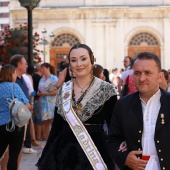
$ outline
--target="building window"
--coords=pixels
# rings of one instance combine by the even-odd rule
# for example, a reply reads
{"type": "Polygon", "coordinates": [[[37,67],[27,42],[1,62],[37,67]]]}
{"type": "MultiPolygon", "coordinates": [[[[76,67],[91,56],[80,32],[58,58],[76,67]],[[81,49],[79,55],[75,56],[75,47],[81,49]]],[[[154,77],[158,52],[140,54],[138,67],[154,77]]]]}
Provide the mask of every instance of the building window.
{"type": "Polygon", "coordinates": [[[68,54],[69,53],[57,53],[56,56],[57,59],[64,59],[62,58],[66,59],[68,54]]]}
{"type": "Polygon", "coordinates": [[[67,44],[71,47],[76,44],[79,44],[80,42],[78,38],[73,35],[67,33],[61,34],[56,37],[52,43],[52,46],[60,46],[60,47],[65,45],[63,44],[67,44]]]}
{"type": "Polygon", "coordinates": [[[0,2],[1,7],[7,7],[9,4],[9,2],[0,2]]]}
{"type": "Polygon", "coordinates": [[[129,44],[129,46],[144,46],[141,44],[146,44],[146,46],[159,46],[159,44],[156,38],[151,34],[146,32],[141,32],[143,33],[136,34],[131,40],[129,44]]]}

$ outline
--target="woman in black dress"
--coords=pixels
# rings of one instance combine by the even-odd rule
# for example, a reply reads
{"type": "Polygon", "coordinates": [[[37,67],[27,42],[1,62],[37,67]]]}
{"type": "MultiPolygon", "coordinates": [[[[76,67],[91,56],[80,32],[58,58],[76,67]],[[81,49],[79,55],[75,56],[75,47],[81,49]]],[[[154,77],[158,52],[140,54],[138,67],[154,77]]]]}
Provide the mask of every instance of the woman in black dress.
{"type": "MultiPolygon", "coordinates": [[[[110,121],[115,104],[117,100],[117,96],[113,85],[95,77],[93,75],[94,56],[91,50],[87,45],[83,44],[79,44],[72,47],[70,51],[68,56],[70,67],[71,73],[75,75],[76,79],[72,79],[73,83],[72,96],[72,101],[71,99],[72,107],[76,114],[85,127],[107,167],[102,170],[113,170],[114,166],[113,162],[109,156],[107,152],[105,141],[105,134],[103,130],[103,124],[106,119],[108,126],[110,123],[110,121]]],[[[56,104],[55,115],[51,131],[47,142],[40,159],[37,164],[39,170],[92,170],[94,169],[91,164],[83,150],[65,118],[65,114],[63,110],[62,99],[62,87],[58,91],[56,98],[56,104]]],[[[101,170],[100,168],[97,168],[97,170],[101,170]]]]}

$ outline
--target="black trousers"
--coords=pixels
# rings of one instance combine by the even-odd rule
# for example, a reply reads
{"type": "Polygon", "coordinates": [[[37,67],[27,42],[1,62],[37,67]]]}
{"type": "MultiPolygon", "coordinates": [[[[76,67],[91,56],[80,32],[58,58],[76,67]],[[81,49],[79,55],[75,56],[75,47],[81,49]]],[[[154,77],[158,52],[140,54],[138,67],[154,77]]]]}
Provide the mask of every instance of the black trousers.
{"type": "Polygon", "coordinates": [[[6,125],[0,125],[0,158],[2,157],[8,145],[9,145],[9,158],[7,168],[7,170],[17,170],[17,164],[18,156],[22,147],[24,134],[24,127],[20,128],[19,129],[16,125],[15,128],[16,129],[12,132],[10,132],[6,131],[6,125]]]}

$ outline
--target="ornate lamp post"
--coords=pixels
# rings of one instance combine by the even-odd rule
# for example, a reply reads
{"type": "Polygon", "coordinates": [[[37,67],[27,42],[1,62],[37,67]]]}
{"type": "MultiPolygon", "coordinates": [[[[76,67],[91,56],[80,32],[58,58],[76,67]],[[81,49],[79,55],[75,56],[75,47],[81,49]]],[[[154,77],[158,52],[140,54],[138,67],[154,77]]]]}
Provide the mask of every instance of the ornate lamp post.
{"type": "MultiPolygon", "coordinates": [[[[45,62],[46,51],[45,50],[45,46],[49,43],[47,39],[46,40],[46,36],[47,32],[45,28],[42,30],[42,34],[43,36],[41,44],[43,44],[43,52],[44,60],[43,61],[45,62]]],[[[50,42],[53,41],[54,37],[54,34],[52,32],[49,34],[50,40],[50,42]]]]}
{"type": "Polygon", "coordinates": [[[33,42],[32,27],[32,11],[36,6],[37,8],[38,2],[39,4],[40,0],[19,0],[21,6],[25,7],[27,9],[28,13],[28,73],[31,74],[34,72],[33,57],[33,42]]]}

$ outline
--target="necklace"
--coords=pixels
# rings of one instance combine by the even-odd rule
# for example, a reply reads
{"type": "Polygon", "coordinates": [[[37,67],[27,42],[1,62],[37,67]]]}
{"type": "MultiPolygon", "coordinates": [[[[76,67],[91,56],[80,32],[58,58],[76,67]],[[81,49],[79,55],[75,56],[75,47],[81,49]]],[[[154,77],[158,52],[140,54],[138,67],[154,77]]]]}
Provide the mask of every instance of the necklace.
{"type": "MultiPolygon", "coordinates": [[[[82,110],[82,106],[81,102],[83,99],[86,93],[90,90],[91,86],[93,86],[94,82],[94,76],[92,80],[89,84],[90,84],[88,88],[85,90],[77,101],[76,103],[75,99],[74,88],[73,89],[72,102],[73,100],[73,108],[79,113],[77,114],[81,114],[82,110]]],[[[84,87],[85,88],[88,84],[84,87]]]]}
{"type": "Polygon", "coordinates": [[[80,86],[77,81],[75,81],[76,85],[81,89],[80,93],[83,94],[84,92],[84,90],[83,89],[88,86],[91,82],[90,82],[86,85],[83,87],[80,86]]]}

